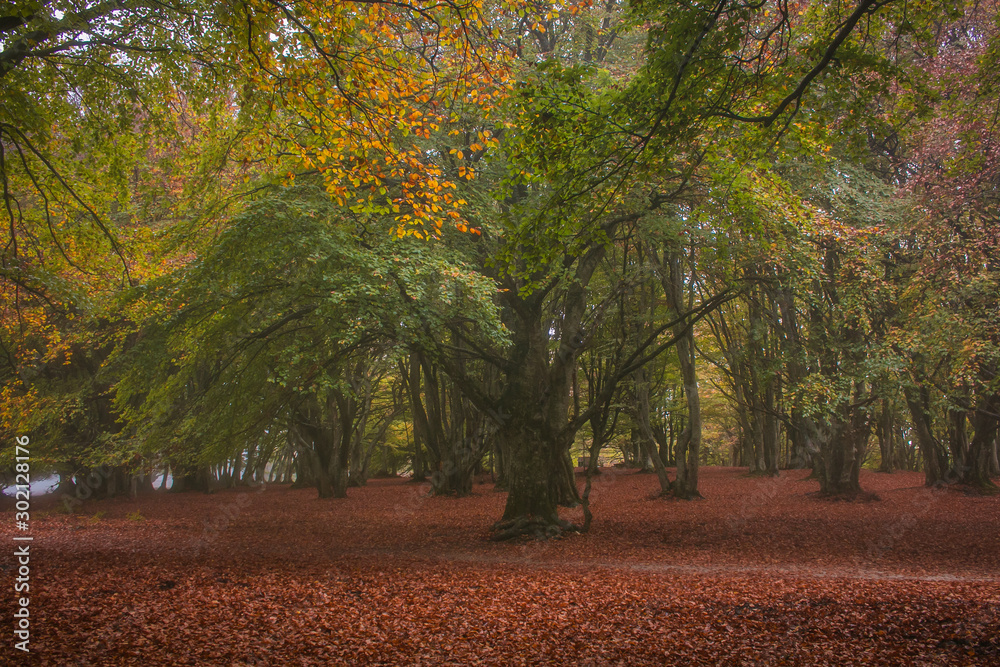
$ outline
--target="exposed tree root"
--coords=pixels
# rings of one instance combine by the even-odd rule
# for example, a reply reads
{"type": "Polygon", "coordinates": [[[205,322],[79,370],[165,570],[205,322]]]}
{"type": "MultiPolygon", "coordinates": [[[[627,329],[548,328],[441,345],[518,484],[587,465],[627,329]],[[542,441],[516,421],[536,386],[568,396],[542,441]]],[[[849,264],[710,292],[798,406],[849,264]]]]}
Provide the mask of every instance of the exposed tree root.
{"type": "Polygon", "coordinates": [[[536,540],[545,540],[558,538],[568,532],[582,532],[582,528],[567,520],[558,519],[554,521],[537,517],[526,516],[498,522],[493,528],[494,532],[491,537],[491,541],[503,541],[523,537],[529,537],[536,540]]]}
{"type": "Polygon", "coordinates": [[[825,492],[819,491],[807,495],[813,495],[820,499],[835,502],[876,502],[881,500],[880,496],[874,492],[864,491],[825,492]]]}
{"type": "Polygon", "coordinates": [[[935,488],[952,490],[968,496],[994,496],[1000,494],[1000,487],[992,483],[986,484],[980,484],[960,482],[950,484],[944,480],[934,485],[935,488]]]}
{"type": "Polygon", "coordinates": [[[780,477],[780,472],[771,472],[764,470],[759,470],[746,473],[745,477],[752,478],[775,478],[780,477]]]}

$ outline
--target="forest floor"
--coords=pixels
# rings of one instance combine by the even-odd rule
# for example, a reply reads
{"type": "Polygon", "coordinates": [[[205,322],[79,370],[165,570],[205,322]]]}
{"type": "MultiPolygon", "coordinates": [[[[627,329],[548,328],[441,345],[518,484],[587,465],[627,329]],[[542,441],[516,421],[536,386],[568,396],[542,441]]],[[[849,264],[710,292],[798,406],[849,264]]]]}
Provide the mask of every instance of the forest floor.
{"type": "MultiPolygon", "coordinates": [[[[491,543],[488,530],[502,513],[505,495],[482,483],[466,498],[426,497],[427,487],[402,479],[374,480],[342,500],[319,500],[315,491],[274,485],[204,494],[165,494],[87,502],[73,514],[62,513],[58,497],[32,498],[30,578],[30,656],[14,650],[10,631],[0,648],[0,664],[96,665],[1000,665],[1000,498],[923,488],[921,473],[864,473],[861,485],[879,499],[841,503],[817,498],[817,483],[794,470],[774,479],[749,477],[739,468],[706,468],[701,473],[702,501],[658,499],[656,477],[613,468],[596,478],[590,500],[595,519],[590,533],[544,542],[491,543]]],[[[14,617],[16,560],[1,558],[6,623],[14,617]]],[[[14,507],[4,500],[0,538],[14,552],[14,507]]],[[[583,521],[579,508],[564,517],[583,521]]]]}

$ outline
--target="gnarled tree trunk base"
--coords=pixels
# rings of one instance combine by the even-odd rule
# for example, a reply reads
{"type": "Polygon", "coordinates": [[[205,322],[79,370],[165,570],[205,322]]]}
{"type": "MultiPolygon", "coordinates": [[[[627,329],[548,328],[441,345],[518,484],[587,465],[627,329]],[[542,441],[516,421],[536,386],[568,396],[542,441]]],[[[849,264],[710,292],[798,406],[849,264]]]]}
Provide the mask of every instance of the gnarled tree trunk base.
{"type": "Polygon", "coordinates": [[[522,537],[526,537],[536,540],[545,540],[558,538],[568,532],[582,532],[582,528],[567,520],[558,519],[554,521],[541,518],[524,516],[501,521],[494,525],[491,541],[503,541],[522,537]]]}
{"type": "Polygon", "coordinates": [[[815,492],[815,497],[833,502],[843,501],[844,502],[876,502],[881,500],[880,496],[874,492],[850,489],[836,492],[830,491],[821,491],[815,492]]]}

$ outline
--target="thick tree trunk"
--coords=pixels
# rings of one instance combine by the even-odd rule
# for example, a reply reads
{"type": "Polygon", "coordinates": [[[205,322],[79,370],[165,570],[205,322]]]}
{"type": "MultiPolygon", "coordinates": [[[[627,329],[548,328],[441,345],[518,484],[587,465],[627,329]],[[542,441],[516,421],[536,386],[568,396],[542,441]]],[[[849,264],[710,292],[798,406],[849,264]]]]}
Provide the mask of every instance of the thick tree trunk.
{"type": "Polygon", "coordinates": [[[314,455],[308,450],[304,450],[299,452],[294,458],[289,468],[294,467],[294,474],[295,478],[291,485],[295,489],[306,488],[318,485],[318,477],[317,466],[314,460],[314,455]]]}
{"type": "Polygon", "coordinates": [[[995,449],[998,431],[998,419],[995,415],[1000,413],[1000,397],[990,396],[980,401],[972,419],[972,423],[974,431],[969,447],[967,466],[964,477],[965,482],[984,492],[993,493],[997,492],[997,486],[991,481],[991,466],[996,455],[995,449]]]}
{"type": "Polygon", "coordinates": [[[859,481],[860,463],[858,452],[858,433],[848,418],[841,416],[820,427],[810,419],[804,420],[810,442],[818,448],[818,454],[814,459],[814,474],[820,484],[820,494],[827,496],[855,497],[861,490],[859,481]]]}
{"type": "Polygon", "coordinates": [[[948,412],[948,443],[951,456],[951,466],[949,478],[959,480],[964,480],[970,467],[966,461],[969,451],[969,444],[967,428],[967,417],[965,412],[960,410],[954,410],[948,412]]]}
{"type": "Polygon", "coordinates": [[[904,393],[919,447],[923,460],[925,475],[925,486],[936,486],[945,482],[947,467],[947,457],[940,443],[933,435],[928,407],[929,402],[926,389],[906,387],[904,393]]]}
{"type": "Polygon", "coordinates": [[[56,492],[61,496],[75,497],[77,486],[72,473],[62,472],[58,472],[59,480],[56,492]]]}
{"type": "MultiPolygon", "coordinates": [[[[363,427],[363,418],[359,420],[358,403],[354,395],[360,392],[356,389],[351,394],[334,388],[329,396],[321,400],[317,397],[300,407],[289,430],[289,435],[296,448],[300,465],[299,474],[307,467],[311,477],[308,481],[315,486],[320,498],[344,498],[347,494],[350,455],[355,439],[360,437],[359,427],[363,427]]],[[[357,380],[359,371],[364,369],[359,364],[351,381],[357,380]]],[[[300,477],[296,485],[307,482],[300,477]]]]}
{"type": "Polygon", "coordinates": [[[179,492],[196,491],[207,493],[212,493],[212,489],[213,477],[208,466],[188,466],[175,470],[174,481],[171,491],[179,492]]]}
{"type": "Polygon", "coordinates": [[[851,496],[857,494],[860,490],[853,481],[854,443],[849,428],[842,425],[831,425],[831,432],[820,448],[820,458],[817,472],[820,484],[820,490],[822,494],[832,496],[851,496]]]}
{"type": "Polygon", "coordinates": [[[876,436],[878,441],[880,453],[880,472],[891,473],[896,469],[895,452],[893,432],[893,414],[890,402],[883,398],[876,428],[876,436]]]}
{"type": "Polygon", "coordinates": [[[446,450],[446,456],[440,463],[438,468],[430,477],[432,487],[431,492],[435,495],[448,495],[465,496],[471,493],[475,474],[478,463],[482,458],[486,444],[480,433],[459,439],[457,437],[446,450]]]}
{"type": "Polygon", "coordinates": [[[527,533],[537,538],[550,536],[575,526],[558,518],[558,504],[571,505],[581,503],[568,453],[579,424],[570,422],[571,389],[577,366],[577,357],[584,339],[581,323],[586,307],[586,285],[604,249],[596,249],[580,262],[577,274],[578,280],[567,287],[559,330],[558,348],[551,354],[549,347],[552,326],[542,317],[541,301],[518,305],[520,325],[513,344],[514,352],[507,385],[502,396],[500,408],[506,415],[496,432],[504,451],[505,474],[508,497],[503,517],[496,527],[495,539],[504,539],[527,533]]]}
{"type": "Polygon", "coordinates": [[[349,458],[349,465],[348,486],[355,488],[366,486],[369,474],[368,467],[369,466],[371,447],[366,448],[359,432],[354,439],[349,458]]]}
{"type": "Polygon", "coordinates": [[[527,392],[517,392],[518,401],[509,393],[505,402],[511,416],[499,428],[496,436],[503,451],[504,472],[508,494],[503,517],[496,525],[494,539],[506,539],[520,535],[528,535],[538,538],[550,537],[568,529],[577,529],[571,522],[559,520],[558,505],[578,504],[580,500],[569,456],[572,435],[567,430],[566,412],[559,406],[545,400],[539,400],[527,392]]]}
{"type": "Polygon", "coordinates": [[[804,419],[801,410],[793,409],[790,415],[790,426],[788,430],[791,451],[789,465],[793,469],[802,469],[809,468],[812,464],[813,454],[808,447],[803,425],[804,419]]]}
{"type": "Polygon", "coordinates": [[[350,446],[342,442],[343,434],[325,428],[318,432],[314,432],[310,434],[315,439],[312,444],[313,448],[312,464],[314,476],[314,482],[319,498],[345,498],[347,494],[348,470],[346,463],[346,453],[341,453],[350,446]]]}
{"type": "Polygon", "coordinates": [[[332,498],[346,498],[349,478],[349,469],[346,460],[342,460],[334,469],[330,474],[331,482],[332,498]]]}
{"type": "MultiPolygon", "coordinates": [[[[411,358],[411,369],[408,381],[411,408],[414,415],[414,430],[428,446],[427,450],[431,460],[431,494],[467,496],[472,490],[474,476],[487,445],[483,415],[477,411],[447,377],[442,377],[422,355],[413,354],[411,358]]],[[[464,375],[465,369],[463,361],[456,361],[453,369],[464,375]]]]}
{"type": "Polygon", "coordinates": [[[521,535],[530,535],[538,539],[554,536],[562,529],[570,528],[571,524],[560,519],[558,515],[558,502],[563,490],[566,472],[562,461],[564,453],[558,443],[540,437],[539,429],[523,423],[514,423],[503,426],[498,435],[504,445],[508,495],[502,520],[495,526],[494,540],[500,540],[521,535]]]}
{"type": "Polygon", "coordinates": [[[314,482],[319,498],[347,498],[348,481],[347,450],[350,446],[342,441],[342,434],[323,429],[325,433],[319,434],[323,439],[313,443],[314,453],[312,458],[314,471],[314,482]]]}
{"type": "Polygon", "coordinates": [[[315,472],[315,486],[318,493],[318,497],[322,499],[334,497],[334,492],[332,476],[326,471],[318,468],[315,472]]]}
{"type": "Polygon", "coordinates": [[[442,355],[437,362],[472,402],[497,425],[496,436],[503,458],[502,471],[508,494],[503,516],[494,528],[494,539],[507,539],[522,535],[545,537],[575,527],[559,519],[558,503],[580,503],[568,454],[577,430],[585,423],[583,415],[570,416],[579,353],[586,345],[588,335],[581,324],[587,312],[587,286],[606,252],[606,246],[598,242],[565,265],[566,274],[575,265],[571,275],[552,276],[530,291],[518,272],[499,277],[506,287],[499,293],[504,321],[510,334],[510,344],[494,368],[503,380],[493,377],[484,382],[469,375],[460,358],[442,355]]]}

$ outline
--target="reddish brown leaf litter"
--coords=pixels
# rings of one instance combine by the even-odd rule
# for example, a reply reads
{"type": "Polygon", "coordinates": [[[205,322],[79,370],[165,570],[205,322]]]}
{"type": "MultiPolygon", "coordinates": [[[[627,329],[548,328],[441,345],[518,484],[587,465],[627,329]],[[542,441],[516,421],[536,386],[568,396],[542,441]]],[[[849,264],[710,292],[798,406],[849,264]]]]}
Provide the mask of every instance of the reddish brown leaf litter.
{"type": "MultiPolygon", "coordinates": [[[[341,501],[318,500],[314,491],[279,487],[91,502],[74,516],[58,514],[54,500],[34,499],[32,579],[32,656],[26,661],[7,645],[2,648],[10,664],[79,665],[908,665],[1000,665],[1000,499],[922,489],[920,474],[865,474],[862,485],[880,496],[873,502],[833,502],[812,496],[817,486],[797,471],[772,479],[747,478],[737,469],[706,469],[700,484],[705,500],[690,502],[655,499],[656,478],[608,469],[595,483],[592,496],[595,521],[592,533],[548,542],[494,543],[487,540],[490,525],[502,512],[504,495],[480,484],[471,498],[427,498],[425,487],[400,480],[378,480],[341,501]]],[[[10,544],[13,515],[5,510],[3,538],[10,544]]],[[[4,605],[13,614],[12,592],[4,605]]]]}

